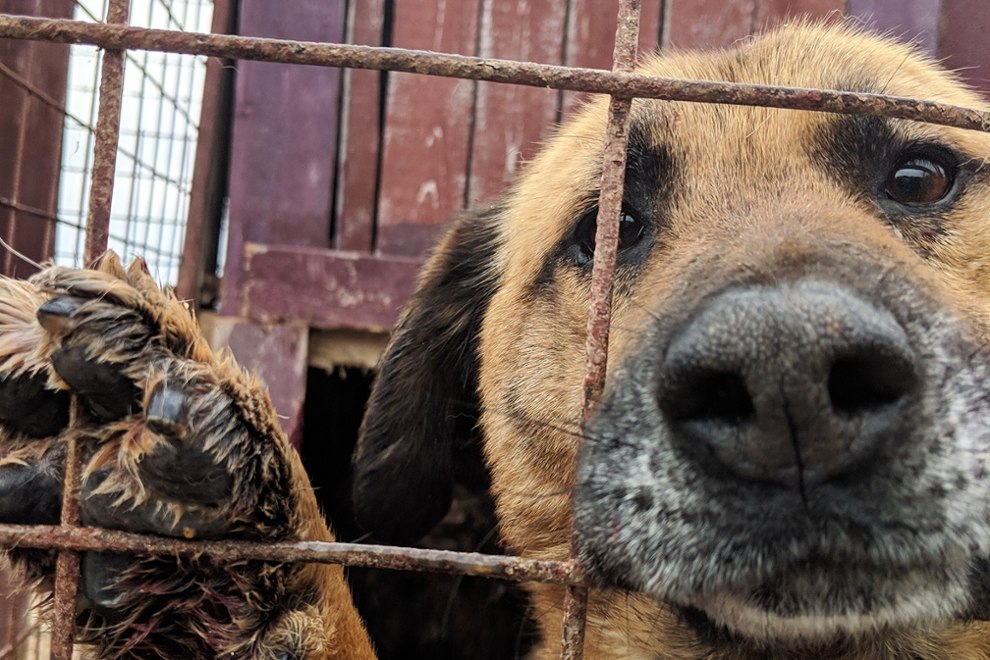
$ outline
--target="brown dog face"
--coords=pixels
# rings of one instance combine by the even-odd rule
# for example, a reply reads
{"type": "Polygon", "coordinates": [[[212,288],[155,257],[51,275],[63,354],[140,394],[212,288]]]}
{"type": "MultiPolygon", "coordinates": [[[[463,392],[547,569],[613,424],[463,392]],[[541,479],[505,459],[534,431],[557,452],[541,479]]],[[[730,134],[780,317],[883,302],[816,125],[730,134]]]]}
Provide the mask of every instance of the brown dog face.
{"type": "MultiPolygon", "coordinates": [[[[990,554],[990,401],[985,394],[990,286],[990,176],[983,166],[990,135],[896,120],[765,109],[639,100],[634,104],[606,394],[596,410],[579,457],[576,438],[583,378],[584,342],[605,104],[596,100],[554,137],[499,205],[458,222],[427,269],[383,363],[356,463],[358,509],[373,530],[400,538],[414,536],[446,509],[451,438],[465,403],[477,401],[504,542],[516,552],[542,558],[566,557],[571,528],[570,495],[574,492],[576,529],[584,564],[603,585],[647,593],[633,597],[606,588],[593,597],[590,645],[614,635],[646,652],[667,642],[677,627],[728,631],[730,637],[773,646],[815,645],[941,625],[964,617],[978,605],[980,557],[990,554]]],[[[986,106],[948,74],[899,45],[841,27],[789,27],[725,52],[656,59],[643,70],[663,76],[881,92],[974,107],[986,106]]],[[[558,613],[549,613],[544,626],[553,629],[558,613]]]]}

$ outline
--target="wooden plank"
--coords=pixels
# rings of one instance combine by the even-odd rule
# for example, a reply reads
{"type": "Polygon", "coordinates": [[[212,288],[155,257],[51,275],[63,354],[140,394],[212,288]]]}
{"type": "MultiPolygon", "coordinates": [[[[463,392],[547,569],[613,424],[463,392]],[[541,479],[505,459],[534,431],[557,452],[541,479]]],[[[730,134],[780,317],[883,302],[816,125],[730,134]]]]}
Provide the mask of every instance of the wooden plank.
{"type": "MultiPolygon", "coordinates": [[[[558,91],[529,87],[483,83],[478,86],[467,197],[469,205],[495,196],[514,180],[517,168],[537,151],[540,141],[547,137],[557,116],[559,97],[558,91]]],[[[480,56],[557,64],[562,60],[567,4],[554,0],[484,0],[480,30],[480,56]]]]}
{"type": "MultiPolygon", "coordinates": [[[[337,193],[335,204],[334,244],[338,249],[370,252],[373,245],[382,121],[381,110],[381,89],[384,74],[380,72],[349,69],[343,72],[343,89],[344,101],[342,109],[340,143],[337,168],[337,193]]],[[[347,42],[373,46],[384,45],[385,0],[366,0],[349,3],[347,22],[347,42]]]]}
{"type": "Polygon", "coordinates": [[[356,367],[366,370],[372,370],[377,367],[385,351],[389,338],[388,333],[382,333],[352,330],[317,330],[310,333],[309,344],[308,365],[330,372],[339,367],[356,367]]]}
{"type": "MultiPolygon", "coordinates": [[[[229,190],[229,231],[221,310],[239,308],[244,243],[252,241],[326,247],[330,240],[331,197],[336,147],[340,69],[242,61],[238,63],[234,103],[229,190]]],[[[242,0],[240,7],[240,33],[244,35],[332,42],[343,40],[343,0],[294,0],[290,12],[282,4],[265,0],[242,0]]]]}
{"type": "MultiPolygon", "coordinates": [[[[421,255],[434,244],[448,221],[464,206],[475,85],[473,81],[432,78],[402,73],[390,73],[388,83],[376,244],[379,252],[401,255],[421,255]]],[[[444,0],[424,0],[420,2],[396,2],[393,41],[395,46],[465,54],[475,54],[479,8],[478,0],[451,2],[444,0]]]]}
{"type": "Polygon", "coordinates": [[[269,390],[272,401],[279,416],[279,420],[292,445],[298,448],[302,442],[303,424],[303,410],[305,399],[308,362],[308,328],[300,323],[289,325],[265,325],[234,317],[218,317],[211,322],[210,343],[216,349],[225,346],[229,347],[242,366],[257,373],[269,390]]]}
{"type": "Polygon", "coordinates": [[[658,52],[661,46],[661,32],[663,21],[664,4],[663,0],[642,0],[639,39],[640,58],[645,55],[658,52]]]}
{"type": "Polygon", "coordinates": [[[668,0],[668,33],[669,45],[679,48],[708,48],[729,45],[734,41],[750,34],[753,28],[753,21],[757,0],[738,0],[731,2],[720,0],[668,0]]]}
{"type": "Polygon", "coordinates": [[[938,31],[942,0],[848,0],[848,14],[862,20],[867,27],[881,33],[889,33],[904,39],[916,41],[921,49],[930,54],[936,55],[938,51],[938,31]]]}
{"type": "MultiPolygon", "coordinates": [[[[7,146],[0,150],[0,195],[7,203],[0,203],[0,237],[31,260],[40,263],[52,257],[59,176],[61,164],[61,145],[69,49],[66,45],[4,40],[0,42],[0,62],[10,74],[0,73],[0,144],[7,146]]],[[[0,0],[0,12],[60,18],[71,18],[74,4],[71,0],[0,0]]],[[[5,249],[0,258],[0,268],[5,275],[28,276],[37,269],[5,249]]]]}
{"type": "Polygon", "coordinates": [[[374,257],[337,251],[254,244],[248,244],[247,249],[245,293],[241,315],[266,323],[301,321],[312,327],[327,329],[347,328],[380,332],[391,329],[403,304],[413,292],[422,261],[418,258],[402,257],[374,257]]]}
{"type": "Polygon", "coordinates": [[[948,68],[956,69],[963,79],[986,95],[990,95],[990,41],[987,37],[990,32],[990,13],[987,9],[986,0],[942,0],[942,14],[940,24],[938,54],[948,68]]]}
{"type": "MultiPolygon", "coordinates": [[[[598,0],[571,0],[570,17],[567,28],[567,38],[565,64],[569,66],[605,69],[611,69],[617,17],[616,6],[612,3],[605,3],[598,0]]],[[[641,58],[659,49],[663,9],[663,0],[643,0],[642,4],[639,43],[641,58]]],[[[587,96],[577,92],[562,92],[561,118],[568,118],[587,96]]]]}
{"type": "MultiPolygon", "coordinates": [[[[205,79],[183,250],[176,287],[177,294],[182,298],[211,306],[218,294],[215,274],[220,221],[226,196],[230,134],[230,112],[232,105],[233,81],[233,61],[207,58],[205,79]]],[[[214,10],[211,29],[213,33],[228,34],[235,30],[232,0],[214,0],[214,10]]]]}

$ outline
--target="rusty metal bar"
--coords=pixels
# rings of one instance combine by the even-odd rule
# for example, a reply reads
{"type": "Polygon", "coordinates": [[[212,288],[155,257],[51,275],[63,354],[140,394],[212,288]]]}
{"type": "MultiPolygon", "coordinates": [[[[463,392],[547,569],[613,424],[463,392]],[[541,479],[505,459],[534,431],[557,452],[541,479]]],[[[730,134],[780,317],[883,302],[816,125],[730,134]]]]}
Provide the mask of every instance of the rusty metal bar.
{"type": "MultiPolygon", "coordinates": [[[[103,55],[94,151],[94,157],[84,259],[84,263],[90,264],[106,251],[107,247],[118,143],[123,89],[124,55],[123,49],[107,49],[103,55]]],[[[110,0],[106,25],[100,27],[126,25],[130,8],[130,0],[110,0]]]]}
{"type": "MultiPolygon", "coordinates": [[[[108,50],[103,53],[98,114],[95,134],[94,157],[84,259],[84,263],[92,263],[107,247],[120,126],[120,118],[123,88],[124,53],[119,50],[108,50]]],[[[79,552],[64,550],[58,554],[55,570],[51,648],[51,660],[71,660],[73,653],[76,601],[80,571],[79,552]]],[[[80,525],[80,505],[77,497],[82,469],[82,456],[75,437],[70,436],[67,442],[60,523],[64,530],[80,525]]],[[[108,24],[127,24],[131,0],[110,0],[106,19],[108,24]]]]}
{"type": "Polygon", "coordinates": [[[109,49],[135,49],[258,61],[396,71],[633,97],[662,99],[679,101],[757,106],[891,117],[990,132],[990,113],[922,100],[873,94],[723,82],[656,78],[632,73],[579,68],[393,48],[294,41],[224,35],[192,33],[0,14],[0,37],[68,43],[86,43],[109,49]]]}
{"type": "Polygon", "coordinates": [[[51,548],[76,552],[89,551],[107,551],[129,554],[171,556],[205,556],[221,561],[251,559],[275,562],[307,562],[341,564],[347,566],[460,574],[519,582],[529,581],[562,584],[580,583],[583,578],[569,561],[542,561],[518,557],[414,548],[316,541],[268,543],[236,540],[208,541],[192,541],[96,528],[36,525],[0,525],[0,547],[51,548]]]}
{"type": "MultiPolygon", "coordinates": [[[[581,437],[583,442],[584,428],[603,390],[607,369],[608,343],[623,191],[632,96],[612,95],[605,134],[589,306],[586,330],[584,396],[581,414],[581,437]]],[[[576,585],[566,588],[561,660],[582,660],[589,593],[587,585],[576,585]]],[[[635,65],[638,43],[641,0],[621,0],[619,4],[617,26],[613,55],[613,72],[630,73],[635,65]]],[[[572,529],[571,560],[576,562],[576,534],[572,529]]]]}
{"type": "MultiPolygon", "coordinates": [[[[63,551],[58,553],[55,569],[51,632],[51,652],[50,656],[52,660],[71,660],[73,653],[73,640],[75,629],[75,607],[80,571],[80,559],[78,553],[73,551],[63,551]]],[[[79,524],[80,516],[77,494],[81,471],[77,444],[74,438],[67,441],[67,451],[65,459],[65,475],[63,485],[61,517],[61,525],[66,529],[79,524]]]]}

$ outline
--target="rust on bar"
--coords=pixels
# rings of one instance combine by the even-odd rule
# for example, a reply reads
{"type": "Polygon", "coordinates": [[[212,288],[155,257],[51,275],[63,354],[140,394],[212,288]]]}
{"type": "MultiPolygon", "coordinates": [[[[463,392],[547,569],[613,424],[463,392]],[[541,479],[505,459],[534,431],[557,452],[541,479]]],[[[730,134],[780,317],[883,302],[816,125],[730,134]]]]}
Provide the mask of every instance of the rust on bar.
{"type": "MultiPolygon", "coordinates": [[[[124,54],[121,49],[108,49],[103,53],[99,100],[99,108],[95,134],[94,159],[85,242],[84,263],[88,265],[93,263],[107,248],[120,124],[121,105],[123,90],[124,54]]],[[[127,24],[131,0],[111,0],[108,8],[107,23],[104,28],[127,24]]]]}
{"type": "Polygon", "coordinates": [[[990,112],[914,99],[873,94],[737,83],[659,78],[627,72],[579,68],[393,48],[296,41],[185,32],[88,23],[63,19],[46,19],[0,14],[0,37],[95,45],[109,49],[135,49],[258,61],[396,71],[624,96],[694,102],[757,106],[898,118],[990,132],[990,112]]]}
{"type": "MultiPolygon", "coordinates": [[[[118,50],[108,50],[103,53],[97,122],[95,132],[94,159],[86,233],[84,263],[90,264],[107,249],[110,215],[119,138],[121,106],[123,91],[124,52],[118,50]]],[[[78,552],[66,550],[59,553],[56,559],[51,637],[51,659],[56,660],[71,660],[73,653],[73,640],[75,629],[76,598],[80,573],[80,561],[78,552]]],[[[80,505],[77,497],[82,469],[82,456],[75,437],[70,436],[67,441],[60,522],[60,527],[67,530],[80,525],[80,505]]],[[[108,24],[126,24],[130,9],[130,0],[110,0],[106,19],[108,24]]],[[[75,415],[76,405],[73,401],[71,415],[75,415]]]]}
{"type": "MultiPolygon", "coordinates": [[[[607,369],[608,343],[624,181],[630,112],[633,97],[624,95],[612,95],[604,139],[602,167],[595,238],[595,245],[586,336],[586,352],[584,394],[581,416],[581,438],[592,411],[603,390],[607,369]]],[[[572,585],[565,591],[561,660],[582,660],[589,593],[587,585],[572,585]]],[[[620,0],[613,57],[613,72],[630,73],[635,66],[638,44],[641,0],[620,0]]],[[[571,560],[576,564],[576,535],[572,529],[571,560]]]]}
{"type": "MultiPolygon", "coordinates": [[[[58,552],[55,568],[51,631],[51,660],[71,660],[73,653],[73,640],[75,629],[75,609],[80,569],[79,553],[71,551],[58,552]]],[[[61,508],[61,526],[67,530],[80,523],[79,501],[77,497],[80,469],[77,443],[73,437],[67,441],[67,446],[61,508]]],[[[73,410],[71,414],[75,414],[75,403],[72,404],[73,410]]]]}
{"type": "Polygon", "coordinates": [[[147,556],[205,556],[217,561],[231,561],[249,559],[277,562],[307,562],[341,564],[346,566],[459,574],[518,582],[529,581],[560,584],[582,583],[583,575],[568,561],[545,561],[509,556],[363,544],[307,541],[270,543],[235,540],[207,541],[194,541],[96,528],[40,525],[0,525],[0,547],[49,548],[74,551],[104,551],[147,556]]]}

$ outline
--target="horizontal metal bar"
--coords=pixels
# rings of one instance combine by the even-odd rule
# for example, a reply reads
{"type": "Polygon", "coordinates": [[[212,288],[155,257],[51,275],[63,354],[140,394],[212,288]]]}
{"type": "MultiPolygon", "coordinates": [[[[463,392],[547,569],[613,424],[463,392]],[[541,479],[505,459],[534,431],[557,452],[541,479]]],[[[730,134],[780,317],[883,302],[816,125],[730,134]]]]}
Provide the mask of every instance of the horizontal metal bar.
{"type": "Polygon", "coordinates": [[[606,94],[622,98],[638,97],[683,101],[781,108],[893,117],[990,132],[990,113],[917,99],[872,94],[738,83],[661,78],[632,73],[579,68],[393,48],[269,39],[263,38],[181,32],[57,19],[48,19],[0,14],[0,37],[67,43],[85,43],[108,49],[133,49],[284,63],[386,70],[606,94]]]}
{"type": "Polygon", "coordinates": [[[109,551],[127,554],[181,556],[205,556],[222,561],[250,559],[284,563],[301,562],[326,563],[369,568],[446,573],[516,581],[584,585],[584,576],[577,565],[568,561],[542,561],[518,557],[363,544],[318,542],[314,541],[267,543],[232,540],[191,541],[96,528],[65,527],[57,526],[0,525],[0,547],[36,548],[81,551],[109,551]]]}

